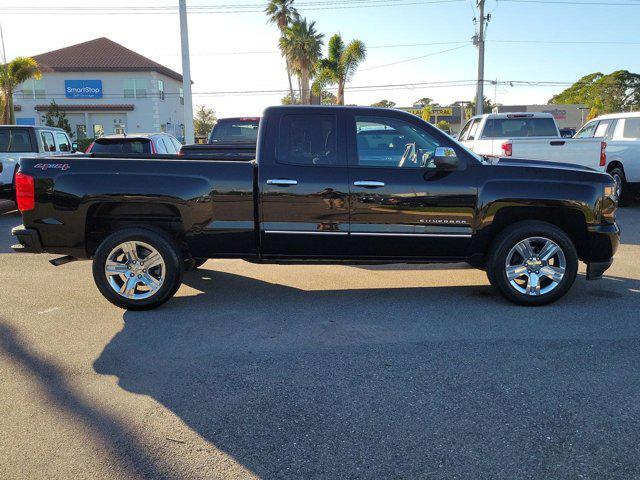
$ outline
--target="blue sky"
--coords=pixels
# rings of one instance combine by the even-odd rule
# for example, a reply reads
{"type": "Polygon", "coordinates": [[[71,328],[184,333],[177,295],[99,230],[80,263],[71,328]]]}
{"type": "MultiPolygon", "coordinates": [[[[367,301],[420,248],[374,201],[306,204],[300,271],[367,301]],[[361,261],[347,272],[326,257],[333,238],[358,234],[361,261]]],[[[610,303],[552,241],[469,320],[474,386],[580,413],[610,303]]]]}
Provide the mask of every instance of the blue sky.
{"type": "MultiPolygon", "coordinates": [[[[564,5],[487,0],[487,9],[492,15],[487,34],[486,79],[540,81],[573,81],[592,71],[610,72],[621,68],[640,72],[640,39],[637,35],[637,21],[640,17],[640,3],[636,0],[614,0],[600,3],[631,3],[638,6],[606,5],[564,5]],[[634,45],[585,43],[585,42],[639,42],[634,45]],[[584,42],[572,44],[553,44],[545,42],[584,42]],[[501,43],[505,41],[531,41],[527,43],[501,43]]],[[[369,46],[368,58],[352,81],[353,86],[371,86],[475,79],[477,66],[477,49],[468,43],[382,48],[373,47],[404,44],[452,42],[469,42],[474,32],[472,18],[477,14],[471,1],[429,4],[414,0],[389,1],[382,7],[340,9],[323,6],[316,10],[304,7],[304,3],[317,0],[299,0],[298,4],[302,14],[316,21],[317,28],[328,36],[339,31],[345,39],[359,38],[369,46]],[[430,54],[434,55],[412,61],[403,60],[430,54]],[[393,4],[418,2],[413,6],[393,4]],[[454,51],[438,53],[456,47],[454,51]]],[[[283,94],[261,95],[211,95],[206,92],[286,89],[284,63],[277,52],[277,33],[261,13],[190,14],[189,23],[195,98],[193,103],[211,105],[221,116],[259,114],[265,106],[279,102],[283,94]],[[255,51],[268,53],[229,54],[255,51]]],[[[8,57],[35,54],[102,36],[106,36],[180,72],[178,15],[79,15],[81,7],[107,5],[114,7],[161,5],[176,5],[178,1],[84,2],[69,0],[1,0],[0,21],[4,28],[8,57]],[[26,8],[34,7],[29,15],[19,15],[1,10],[10,6],[26,8]],[[55,15],[37,13],[45,5],[57,7],[55,15]]],[[[385,91],[376,90],[347,92],[347,103],[369,104],[384,97],[404,106],[421,97],[430,97],[443,104],[473,98],[474,86],[432,86],[400,87],[385,91]]],[[[496,92],[493,86],[486,86],[485,94],[501,103],[543,103],[563,87],[524,86],[500,84],[496,92]]],[[[259,0],[191,0],[188,5],[257,5],[259,0]]],[[[575,0],[585,4],[599,0],[575,0]]],[[[369,4],[382,3],[377,0],[369,0],[369,4]]]]}

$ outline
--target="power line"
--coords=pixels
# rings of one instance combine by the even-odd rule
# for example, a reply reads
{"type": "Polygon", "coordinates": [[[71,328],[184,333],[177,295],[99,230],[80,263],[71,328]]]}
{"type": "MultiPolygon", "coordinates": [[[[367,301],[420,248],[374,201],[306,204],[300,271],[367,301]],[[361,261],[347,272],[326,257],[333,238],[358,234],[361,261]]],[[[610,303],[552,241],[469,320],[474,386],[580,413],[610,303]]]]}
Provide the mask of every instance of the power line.
{"type": "MultiPolygon", "coordinates": [[[[68,10],[68,7],[4,7],[0,11],[8,15],[173,15],[177,13],[177,9],[146,7],[147,8],[133,7],[119,10],[102,7],[93,8],[88,6],[83,11],[74,6],[74,10],[68,10]]],[[[343,9],[350,9],[405,6],[433,4],[460,3],[465,0],[422,0],[418,1],[396,0],[345,0],[341,2],[315,2],[308,7],[303,3],[296,4],[297,10],[312,11],[343,9]]],[[[189,14],[223,14],[246,13],[264,13],[264,6],[260,4],[260,8],[255,8],[259,5],[249,6],[222,6],[204,8],[192,7],[188,10],[189,14]]]]}
{"type": "Polygon", "coordinates": [[[380,65],[364,68],[359,69],[359,71],[367,71],[376,69],[383,68],[417,60],[449,52],[457,50],[464,48],[469,44],[459,45],[459,46],[444,50],[414,57],[402,60],[380,65]]]}
{"type": "Polygon", "coordinates": [[[539,4],[571,5],[575,5],[586,6],[590,5],[597,6],[640,6],[640,3],[636,3],[608,2],[589,2],[574,0],[576,1],[569,0],[565,1],[557,0],[495,0],[498,2],[526,3],[539,4]]]}

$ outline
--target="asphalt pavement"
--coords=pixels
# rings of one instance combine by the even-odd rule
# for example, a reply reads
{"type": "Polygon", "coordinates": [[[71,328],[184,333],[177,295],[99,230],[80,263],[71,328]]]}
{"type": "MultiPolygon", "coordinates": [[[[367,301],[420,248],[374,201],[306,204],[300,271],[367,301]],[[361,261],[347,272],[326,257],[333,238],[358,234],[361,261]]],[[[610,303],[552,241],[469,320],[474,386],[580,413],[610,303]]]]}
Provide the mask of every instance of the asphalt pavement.
{"type": "Polygon", "coordinates": [[[460,266],[262,266],[234,260],[210,260],[199,271],[188,274],[175,299],[152,312],[125,312],[104,301],[92,282],[90,261],[54,267],[47,262],[51,255],[11,254],[9,229],[21,221],[16,212],[0,214],[0,479],[137,478],[292,478],[567,479],[640,478],[640,383],[640,204],[619,211],[623,241],[613,266],[601,281],[586,282],[583,264],[575,286],[563,300],[542,308],[512,306],[491,290],[483,272],[460,266]]]}

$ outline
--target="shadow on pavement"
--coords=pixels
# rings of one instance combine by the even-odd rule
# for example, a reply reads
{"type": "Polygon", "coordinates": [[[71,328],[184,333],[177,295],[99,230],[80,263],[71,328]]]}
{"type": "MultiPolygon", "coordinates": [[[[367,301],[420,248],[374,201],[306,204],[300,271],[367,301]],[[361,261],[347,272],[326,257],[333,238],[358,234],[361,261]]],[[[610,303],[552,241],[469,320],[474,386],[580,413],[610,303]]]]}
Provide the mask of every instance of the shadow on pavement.
{"type": "MultiPolygon", "coordinates": [[[[455,287],[306,291],[231,274],[204,270],[187,275],[184,283],[205,294],[179,297],[157,311],[124,313],[125,325],[93,364],[97,373],[117,376],[122,389],[150,396],[180,417],[194,431],[263,478],[568,478],[640,475],[640,459],[637,453],[637,433],[640,428],[640,384],[635,380],[640,362],[638,335],[616,339],[592,333],[612,311],[611,303],[587,292],[568,296],[562,306],[531,309],[508,306],[486,287],[455,287]]],[[[638,305],[638,281],[611,278],[597,292],[638,305]]]]}
{"type": "MultiPolygon", "coordinates": [[[[161,468],[148,458],[148,449],[139,443],[134,432],[117,420],[81,399],[68,384],[65,379],[66,373],[30,351],[12,328],[0,321],[0,347],[1,353],[31,378],[47,399],[47,407],[55,408],[64,415],[71,415],[79,424],[88,427],[110,455],[120,463],[117,477],[126,472],[129,478],[139,477],[148,478],[172,478],[161,468]]],[[[54,438],[51,445],[55,445],[54,438]]],[[[25,452],[25,457],[30,452],[25,452]]]]}

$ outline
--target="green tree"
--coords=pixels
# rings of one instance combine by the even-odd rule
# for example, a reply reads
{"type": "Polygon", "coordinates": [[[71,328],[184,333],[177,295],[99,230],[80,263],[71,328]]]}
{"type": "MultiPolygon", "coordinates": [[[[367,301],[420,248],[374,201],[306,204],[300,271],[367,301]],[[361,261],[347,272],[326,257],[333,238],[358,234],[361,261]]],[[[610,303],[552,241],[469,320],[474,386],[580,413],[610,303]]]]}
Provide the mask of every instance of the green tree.
{"type": "Polygon", "coordinates": [[[337,105],[337,99],[336,95],[328,91],[323,90],[321,93],[321,98],[320,103],[323,105],[337,105]]]}
{"type": "Polygon", "coordinates": [[[441,130],[447,132],[447,133],[451,131],[450,124],[449,122],[445,120],[441,120],[435,125],[441,130]]]}
{"type": "Polygon", "coordinates": [[[71,127],[64,111],[60,109],[57,103],[53,99],[48,107],[47,111],[45,113],[41,118],[45,125],[52,127],[62,128],[66,131],[70,138],[74,136],[71,130],[71,127]]]}
{"type": "MultiPolygon", "coordinates": [[[[483,97],[483,113],[491,113],[494,106],[489,98],[485,97],[483,97]]],[[[469,109],[475,114],[476,102],[475,98],[472,100],[467,104],[469,109]]]]}
{"type": "Polygon", "coordinates": [[[17,57],[1,67],[0,72],[0,89],[4,98],[2,114],[2,123],[7,124],[15,124],[15,116],[13,100],[13,92],[18,85],[28,80],[41,78],[41,72],[37,63],[33,58],[27,57],[17,57]]]}
{"type": "Polygon", "coordinates": [[[626,70],[620,70],[606,75],[600,72],[596,72],[585,76],[559,94],[551,98],[548,102],[558,104],[563,103],[576,104],[583,104],[590,108],[589,118],[603,114],[637,109],[640,104],[640,74],[632,73],[626,70]]]}
{"type": "Polygon", "coordinates": [[[323,34],[317,32],[315,28],[315,22],[307,22],[306,18],[295,18],[290,25],[285,29],[284,33],[279,42],[280,48],[288,60],[292,68],[298,76],[300,82],[301,104],[310,104],[310,82],[311,78],[315,72],[315,67],[321,55],[321,49],[323,45],[323,34]]]}
{"type": "MultiPolygon", "coordinates": [[[[299,14],[293,5],[293,0],[270,0],[265,9],[265,13],[267,14],[269,23],[276,24],[282,37],[293,20],[298,18],[299,14]]],[[[285,57],[287,74],[290,92],[290,101],[295,101],[293,86],[291,76],[291,70],[288,58],[283,51],[283,56],[285,57]]]]}
{"type": "Polygon", "coordinates": [[[203,105],[196,106],[196,112],[193,120],[195,136],[200,137],[208,137],[217,120],[214,109],[203,105]]]}
{"type": "Polygon", "coordinates": [[[379,101],[372,104],[370,105],[373,107],[393,108],[396,104],[395,102],[384,99],[379,101]]]}
{"type": "Polygon", "coordinates": [[[427,97],[424,97],[414,102],[414,105],[419,105],[425,107],[423,106],[432,105],[436,105],[438,104],[434,104],[432,99],[427,97]]]}
{"type": "Polygon", "coordinates": [[[325,85],[337,85],[337,105],[344,105],[344,92],[346,83],[351,80],[358,66],[366,57],[366,48],[363,42],[359,40],[353,40],[346,45],[339,34],[335,34],[330,39],[328,45],[328,57],[319,61],[318,68],[318,75],[314,87],[314,91],[317,95],[325,85]]]}

